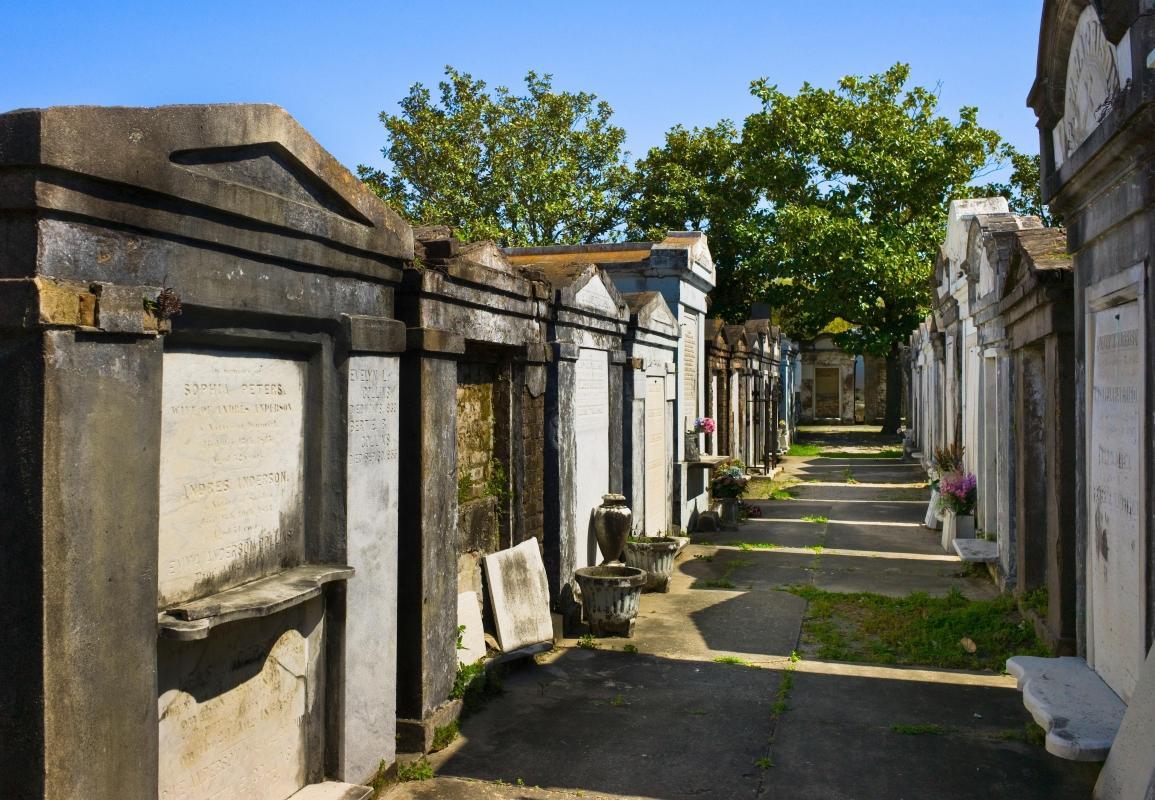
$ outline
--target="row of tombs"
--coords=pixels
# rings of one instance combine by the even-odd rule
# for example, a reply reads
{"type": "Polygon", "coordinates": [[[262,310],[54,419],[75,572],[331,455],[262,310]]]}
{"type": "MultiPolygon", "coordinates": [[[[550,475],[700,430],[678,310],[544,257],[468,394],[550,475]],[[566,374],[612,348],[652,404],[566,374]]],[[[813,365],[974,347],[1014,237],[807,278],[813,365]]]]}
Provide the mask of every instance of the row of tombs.
{"type": "Polygon", "coordinates": [[[461,617],[493,630],[494,613],[479,560],[529,542],[544,561],[550,607],[562,625],[575,619],[573,571],[601,560],[588,520],[607,492],[626,495],[639,536],[692,529],[709,508],[708,469],[728,455],[766,471],[793,435],[797,351],[763,315],[737,327],[707,319],[714,268],[702,233],[673,233],[660,242],[501,250],[491,243],[458,243],[445,228],[413,229],[358,182],[279,107],[240,105],[131,109],[61,108],[0,114],[0,403],[0,503],[6,519],[0,585],[6,644],[0,653],[0,796],[18,798],[278,800],[363,797],[363,784],[395,761],[396,749],[427,750],[434,729],[452,716],[461,617]],[[707,412],[719,421],[709,436],[690,431],[707,412]]]}
{"type": "MultiPolygon", "coordinates": [[[[1007,662],[1034,717],[1047,731],[1047,750],[1069,759],[1106,760],[1096,797],[1152,797],[1155,781],[1155,509],[1151,503],[1155,440],[1152,436],[1151,280],[1155,193],[1150,177],[1155,119],[1155,27],[1138,2],[1092,4],[1082,0],[1048,0],[1044,6],[1038,76],[1029,98],[1040,128],[1043,199],[1067,227],[1045,227],[1039,218],[1011,213],[1002,197],[953,202],[947,232],[935,267],[935,308],[909,340],[910,446],[931,469],[958,456],[944,448],[962,447],[961,475],[974,474],[977,501],[964,526],[947,511],[942,544],[968,560],[986,563],[1002,588],[1014,593],[1057,659],[1014,657],[1007,662]]],[[[936,526],[932,508],[926,523],[936,526]]]]}

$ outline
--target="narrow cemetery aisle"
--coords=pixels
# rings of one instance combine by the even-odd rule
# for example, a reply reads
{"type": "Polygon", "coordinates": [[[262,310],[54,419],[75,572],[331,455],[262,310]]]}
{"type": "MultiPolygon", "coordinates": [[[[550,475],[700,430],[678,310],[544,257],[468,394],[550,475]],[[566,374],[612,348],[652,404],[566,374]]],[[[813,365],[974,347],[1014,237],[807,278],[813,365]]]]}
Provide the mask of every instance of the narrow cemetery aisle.
{"type": "Polygon", "coordinates": [[[942,552],[937,533],[921,527],[928,493],[919,467],[901,462],[899,445],[866,428],[809,429],[776,479],[753,482],[755,515],[734,530],[696,535],[679,560],[669,594],[645,594],[634,639],[568,639],[544,658],[506,676],[503,692],[463,723],[458,739],[428,760],[436,778],[402,783],[385,795],[391,800],[426,798],[863,798],[1089,798],[1098,766],[1059,760],[1043,751],[1012,679],[1001,673],[1005,655],[1038,647],[1012,606],[985,576],[966,572],[957,558],[942,552]]]}

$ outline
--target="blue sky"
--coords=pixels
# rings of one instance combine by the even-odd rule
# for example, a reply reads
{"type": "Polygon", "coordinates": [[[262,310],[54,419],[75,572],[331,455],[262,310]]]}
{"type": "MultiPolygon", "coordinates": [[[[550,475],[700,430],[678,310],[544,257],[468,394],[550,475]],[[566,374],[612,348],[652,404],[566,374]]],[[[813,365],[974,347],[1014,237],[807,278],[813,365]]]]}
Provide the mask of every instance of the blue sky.
{"type": "Polygon", "coordinates": [[[915,82],[929,86],[941,83],[942,108],[952,114],[960,105],[978,105],[981,123],[999,131],[1019,149],[1037,153],[1037,132],[1024,100],[1033,80],[1042,0],[969,0],[963,4],[921,0],[843,0],[833,3],[762,0],[758,2],[650,2],[586,0],[572,3],[456,2],[427,3],[200,0],[185,3],[127,0],[2,0],[4,28],[0,53],[0,109],[63,104],[147,105],[212,102],[273,102],[286,108],[345,165],[382,164],[383,132],[376,115],[392,109],[414,81],[435,85],[447,63],[494,84],[519,85],[527,69],[553,73],[558,88],[590,91],[610,102],[635,157],[659,142],[672,124],[706,125],[725,117],[739,120],[755,108],[747,86],[762,75],[791,93],[804,81],[830,87],[841,75],[877,73],[897,61],[911,63],[915,82]]]}

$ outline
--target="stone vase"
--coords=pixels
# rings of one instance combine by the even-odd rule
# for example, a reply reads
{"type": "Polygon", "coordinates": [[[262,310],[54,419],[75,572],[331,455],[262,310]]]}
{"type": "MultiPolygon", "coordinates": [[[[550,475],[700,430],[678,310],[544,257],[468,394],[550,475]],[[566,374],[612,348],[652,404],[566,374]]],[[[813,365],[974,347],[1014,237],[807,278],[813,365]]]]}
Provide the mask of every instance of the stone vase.
{"type": "Polygon", "coordinates": [[[932,488],[932,494],[928,506],[924,522],[924,526],[931,530],[940,530],[942,527],[939,504],[940,500],[940,494],[937,488],[932,488]]]}
{"type": "Polygon", "coordinates": [[[668,592],[676,554],[680,546],[676,539],[668,537],[648,537],[643,541],[627,541],[625,549],[625,564],[644,570],[648,576],[642,591],[668,592]]]}
{"type": "Polygon", "coordinates": [[[957,539],[975,539],[975,523],[974,516],[969,514],[959,515],[948,509],[943,512],[941,545],[945,551],[953,553],[953,542],[957,539]]]}
{"type": "Polygon", "coordinates": [[[630,566],[607,566],[578,568],[575,572],[575,579],[581,590],[583,611],[592,633],[599,635],[619,635],[632,638],[640,601],[640,595],[647,578],[646,571],[630,566]]]}
{"type": "Polygon", "coordinates": [[[602,564],[620,563],[621,556],[632,527],[632,512],[626,504],[626,496],[619,494],[605,494],[601,505],[593,511],[593,525],[597,542],[603,556],[602,564]]]}
{"type": "Polygon", "coordinates": [[[739,498],[720,498],[721,510],[721,526],[723,530],[738,530],[740,518],[739,509],[739,498]]]}

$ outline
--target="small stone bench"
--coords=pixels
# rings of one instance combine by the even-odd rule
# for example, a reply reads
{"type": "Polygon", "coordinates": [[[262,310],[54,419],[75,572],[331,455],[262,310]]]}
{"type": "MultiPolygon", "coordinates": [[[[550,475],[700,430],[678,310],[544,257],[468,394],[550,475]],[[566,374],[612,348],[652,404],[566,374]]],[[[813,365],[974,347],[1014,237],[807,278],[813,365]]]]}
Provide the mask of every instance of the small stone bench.
{"type": "Polygon", "coordinates": [[[981,539],[955,539],[952,546],[963,562],[989,564],[998,562],[998,542],[981,539]]]}
{"type": "Polygon", "coordinates": [[[1023,692],[1024,704],[1036,722],[1047,731],[1045,744],[1047,752],[1065,759],[1079,761],[1103,761],[1107,757],[1126,711],[1126,705],[1082,658],[1072,657],[1048,658],[1017,656],[1006,660],[1007,672],[1017,679],[1019,689],[1023,692]]]}

